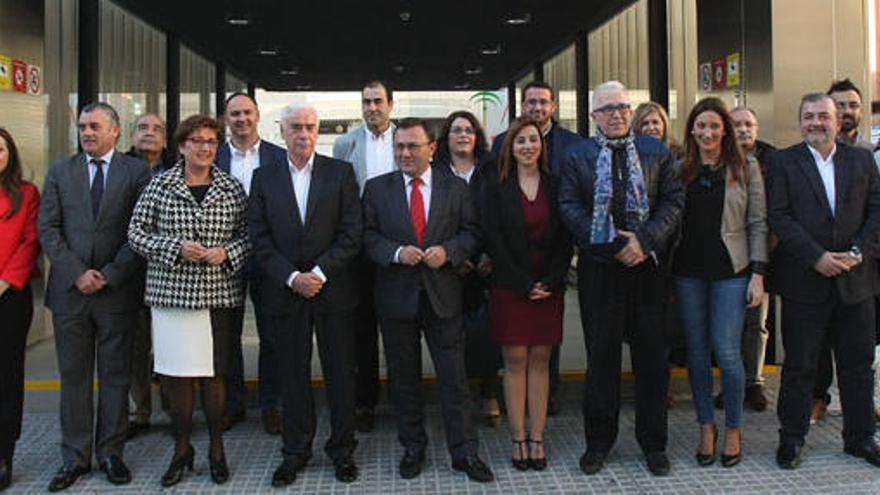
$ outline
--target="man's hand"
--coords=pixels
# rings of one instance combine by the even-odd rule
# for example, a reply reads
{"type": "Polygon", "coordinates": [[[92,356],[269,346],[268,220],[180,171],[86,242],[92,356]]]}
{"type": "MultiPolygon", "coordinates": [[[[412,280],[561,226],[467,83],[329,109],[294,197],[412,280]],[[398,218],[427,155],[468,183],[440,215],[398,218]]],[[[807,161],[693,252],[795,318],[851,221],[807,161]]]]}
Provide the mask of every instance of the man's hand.
{"type": "Polygon", "coordinates": [[[765,293],[764,288],[763,275],[757,273],[753,273],[750,279],[747,290],[747,306],[750,308],[754,308],[760,306],[760,305],[765,293]]]}
{"type": "Polygon", "coordinates": [[[814,266],[814,269],[822,275],[826,277],[834,277],[844,272],[848,272],[853,265],[854,260],[849,257],[848,253],[834,252],[829,252],[825,251],[814,266]]]}
{"type": "Polygon", "coordinates": [[[477,268],[478,273],[482,276],[487,276],[491,273],[492,269],[492,262],[490,257],[485,253],[483,253],[480,258],[478,263],[477,268]]]}
{"type": "Polygon", "coordinates": [[[194,262],[198,262],[202,260],[208,250],[199,243],[194,241],[186,240],[181,243],[180,255],[185,261],[194,262]]]}
{"type": "Polygon", "coordinates": [[[292,290],[307,299],[312,298],[320,292],[323,286],[323,281],[316,274],[309,272],[298,274],[293,281],[293,285],[292,290]]]}
{"type": "Polygon", "coordinates": [[[431,269],[438,269],[444,265],[447,261],[447,254],[445,248],[441,246],[433,246],[424,251],[424,261],[431,269]]]}
{"type": "Polygon", "coordinates": [[[616,259],[627,266],[632,267],[637,265],[644,261],[646,257],[638,240],[634,233],[621,230],[617,232],[622,236],[628,239],[627,243],[615,256],[616,259]]]}
{"type": "Polygon", "coordinates": [[[201,260],[206,262],[214,266],[220,265],[227,260],[227,254],[225,248],[221,247],[215,247],[213,248],[207,248],[202,256],[201,260]]]}
{"type": "Polygon", "coordinates": [[[465,276],[475,270],[475,265],[469,260],[465,260],[459,268],[457,273],[461,276],[465,276]]]}
{"type": "Polygon", "coordinates": [[[530,292],[528,298],[533,301],[544,299],[550,296],[551,292],[546,288],[542,282],[536,282],[530,292]]]}
{"type": "Polygon", "coordinates": [[[421,262],[425,258],[425,254],[419,247],[408,245],[401,249],[398,255],[398,261],[402,264],[409,266],[414,266],[421,262]]]}
{"type": "Polygon", "coordinates": [[[79,276],[75,283],[78,290],[85,295],[91,295],[103,289],[106,284],[106,281],[103,275],[97,270],[93,269],[89,269],[79,276]]]}

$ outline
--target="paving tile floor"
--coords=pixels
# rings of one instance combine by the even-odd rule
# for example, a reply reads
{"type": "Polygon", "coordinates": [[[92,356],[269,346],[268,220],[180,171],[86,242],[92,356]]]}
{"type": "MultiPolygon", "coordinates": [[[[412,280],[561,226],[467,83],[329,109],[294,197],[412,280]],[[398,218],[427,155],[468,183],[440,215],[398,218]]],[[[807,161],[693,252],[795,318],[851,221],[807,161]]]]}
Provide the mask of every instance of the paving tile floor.
{"type": "MultiPolygon", "coordinates": [[[[563,383],[563,408],[561,414],[549,420],[544,439],[550,467],[544,472],[519,472],[510,467],[510,440],[504,424],[497,428],[480,427],[481,455],[495,471],[497,482],[477,485],[451,469],[445,445],[439,408],[435,400],[426,407],[427,429],[430,440],[425,469],[417,479],[406,481],[398,477],[397,466],[402,450],[397,441],[393,410],[385,401],[379,408],[376,429],[371,434],[360,434],[356,458],[362,474],[354,484],[336,482],[331,461],[320,450],[328,435],[328,412],[320,389],[318,405],[319,425],[312,462],[286,491],[271,488],[271,476],[280,459],[280,437],[265,435],[260,426],[258,409],[249,411],[248,419],[224,436],[232,478],[226,485],[216,486],[210,482],[206,457],[208,438],[203,419],[198,417],[193,442],[197,453],[196,470],[173,490],[163,490],[158,483],[174,449],[166,427],[160,426],[128,443],[125,457],[135,477],[132,483],[124,487],[111,486],[96,469],[70,489],[67,493],[247,493],[348,494],[375,493],[438,494],[497,493],[515,494],[652,493],[688,494],[707,493],[880,493],[880,470],[843,453],[840,435],[842,417],[834,411],[810,431],[801,468],[793,471],[779,470],[774,461],[778,423],[772,406],[762,413],[747,411],[744,418],[744,461],[730,470],[716,465],[706,468],[698,467],[693,456],[698,438],[691,401],[686,393],[680,393],[669,417],[669,454],[673,465],[670,477],[653,477],[645,466],[633,435],[634,409],[631,401],[625,401],[621,415],[621,434],[604,470],[592,477],[584,476],[577,465],[584,446],[580,404],[580,382],[563,383]]],[[[8,493],[43,493],[59,463],[59,426],[55,412],[27,412],[15,460],[14,484],[8,493]]],[[[770,378],[768,391],[771,401],[775,405],[778,377],[770,378]]],[[[155,423],[165,423],[161,412],[154,415],[155,423]]],[[[719,414],[715,419],[721,424],[724,418],[719,414]]],[[[428,395],[436,395],[431,386],[428,395]]]]}

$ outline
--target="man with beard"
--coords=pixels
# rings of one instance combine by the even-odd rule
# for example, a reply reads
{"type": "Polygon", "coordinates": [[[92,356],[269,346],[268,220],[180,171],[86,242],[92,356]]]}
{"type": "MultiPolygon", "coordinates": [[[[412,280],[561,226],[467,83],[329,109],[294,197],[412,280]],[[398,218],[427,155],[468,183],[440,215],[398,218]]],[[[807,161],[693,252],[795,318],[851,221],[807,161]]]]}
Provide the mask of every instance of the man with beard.
{"type": "Polygon", "coordinates": [[[874,338],[875,311],[873,297],[878,275],[875,260],[879,253],[877,236],[880,231],[880,176],[869,151],[835,141],[838,125],[835,103],[828,95],[813,93],[803,97],[799,110],[801,131],[804,142],[777,152],[770,161],[768,221],[780,241],[772,255],[775,284],[783,300],[782,335],[786,353],[783,368],[777,411],[781,426],[776,461],[781,468],[794,470],[800,463],[800,454],[810,426],[810,405],[819,352],[825,342],[831,343],[837,365],[843,417],[843,444],[846,453],[880,467],[880,449],[873,438],[874,338]]]}

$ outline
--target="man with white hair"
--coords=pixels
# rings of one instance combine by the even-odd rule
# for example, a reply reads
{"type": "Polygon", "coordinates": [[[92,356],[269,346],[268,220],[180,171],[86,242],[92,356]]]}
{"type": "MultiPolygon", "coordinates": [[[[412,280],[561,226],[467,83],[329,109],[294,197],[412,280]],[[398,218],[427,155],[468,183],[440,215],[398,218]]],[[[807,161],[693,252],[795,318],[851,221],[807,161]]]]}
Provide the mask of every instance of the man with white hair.
{"type": "Polygon", "coordinates": [[[280,370],[282,397],[282,417],[283,461],[274,474],[272,484],[277,487],[291,485],[310,459],[316,424],[311,377],[312,333],[316,333],[330,411],[331,433],[324,450],[333,460],[337,480],[352,483],[359,475],[352,456],[356,445],[354,433],[354,332],[359,294],[354,263],[361,247],[362,220],[358,186],[350,163],[314,153],[319,126],[317,111],[312,106],[292,104],[281,111],[281,134],[287,145],[287,161],[283,164],[264,165],[254,172],[249,199],[249,228],[260,276],[260,292],[269,324],[277,331],[280,370]]]}
{"type": "Polygon", "coordinates": [[[649,470],[657,476],[668,475],[666,399],[669,381],[666,338],[661,330],[670,242],[679,223],[684,201],[684,192],[678,175],[670,163],[668,149],[656,138],[634,134],[631,128],[632,111],[626,87],[616,81],[608,81],[595,88],[591,115],[597,126],[596,136],[569,148],[562,170],[559,194],[561,215],[580,248],[578,267],[579,300],[589,368],[585,385],[584,416],[587,449],[580,461],[581,468],[588,476],[600,471],[617,438],[620,401],[621,346],[625,340],[630,344],[635,383],[636,409],[636,437],[645,455],[649,470]]]}

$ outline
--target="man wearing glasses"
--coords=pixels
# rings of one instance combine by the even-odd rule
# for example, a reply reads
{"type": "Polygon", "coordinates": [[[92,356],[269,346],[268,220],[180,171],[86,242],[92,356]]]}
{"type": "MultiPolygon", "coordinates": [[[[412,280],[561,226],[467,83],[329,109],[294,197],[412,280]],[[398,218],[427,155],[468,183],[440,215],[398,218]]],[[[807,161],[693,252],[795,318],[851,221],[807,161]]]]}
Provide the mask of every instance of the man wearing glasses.
{"type": "MultiPolygon", "coordinates": [[[[564,160],[564,151],[569,147],[584,140],[582,137],[562,127],[553,117],[557,110],[558,106],[555,100],[553,87],[548,83],[541,81],[532,81],[525,86],[522,93],[522,114],[531,118],[537,122],[541,129],[545,143],[547,162],[552,175],[558,177],[564,160]]],[[[550,393],[548,399],[548,415],[552,416],[558,414],[561,406],[558,396],[559,382],[559,360],[560,346],[556,345],[553,349],[549,366],[550,378],[550,393]]],[[[498,156],[507,131],[496,136],[493,142],[492,153],[498,156]]]]}
{"type": "Polygon", "coordinates": [[[649,470],[657,476],[668,475],[666,399],[669,381],[666,338],[661,329],[666,286],[664,280],[670,242],[678,225],[684,202],[684,192],[680,180],[670,164],[667,147],[654,138],[634,134],[631,128],[632,112],[627,90],[619,81],[607,81],[594,89],[592,117],[597,125],[596,136],[570,148],[562,171],[559,196],[561,215],[579,245],[578,279],[580,308],[589,368],[585,385],[584,417],[587,448],[580,462],[581,469],[589,476],[600,471],[617,438],[620,401],[621,346],[625,340],[630,344],[635,382],[636,412],[636,437],[645,455],[649,470]]]}
{"type": "Polygon", "coordinates": [[[425,336],[437,375],[447,446],[453,460],[452,469],[464,472],[474,481],[487,482],[494,480],[493,472],[478,458],[478,439],[471,415],[470,400],[465,376],[461,284],[458,268],[477,250],[479,239],[477,216],[466,183],[447,174],[432,173],[430,163],[437,144],[423,120],[403,119],[395,130],[393,139],[395,160],[400,171],[393,171],[368,180],[364,194],[364,244],[367,255],[376,265],[375,297],[398,415],[398,436],[405,450],[398,472],[403,479],[415,478],[421,472],[427,447],[421,386],[421,332],[425,336]]]}

